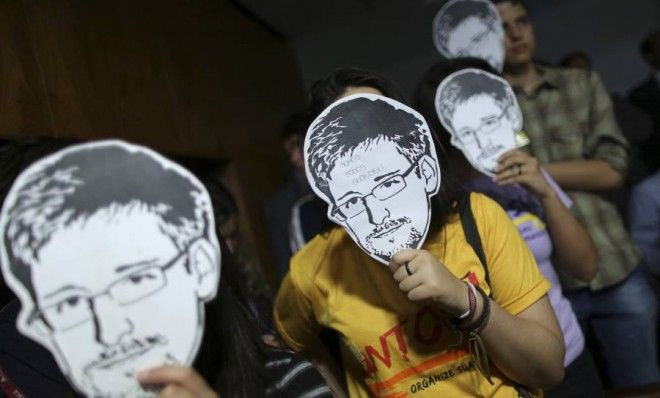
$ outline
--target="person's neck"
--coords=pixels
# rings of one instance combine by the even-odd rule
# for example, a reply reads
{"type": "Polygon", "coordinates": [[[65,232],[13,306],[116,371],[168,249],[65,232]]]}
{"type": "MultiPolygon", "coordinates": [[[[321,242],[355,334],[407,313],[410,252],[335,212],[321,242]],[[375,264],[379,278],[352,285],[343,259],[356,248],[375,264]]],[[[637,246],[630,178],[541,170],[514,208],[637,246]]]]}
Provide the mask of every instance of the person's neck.
{"type": "Polygon", "coordinates": [[[505,78],[512,86],[521,88],[524,92],[528,94],[535,90],[541,82],[541,76],[534,63],[530,61],[529,63],[513,66],[506,66],[503,74],[505,78]]]}

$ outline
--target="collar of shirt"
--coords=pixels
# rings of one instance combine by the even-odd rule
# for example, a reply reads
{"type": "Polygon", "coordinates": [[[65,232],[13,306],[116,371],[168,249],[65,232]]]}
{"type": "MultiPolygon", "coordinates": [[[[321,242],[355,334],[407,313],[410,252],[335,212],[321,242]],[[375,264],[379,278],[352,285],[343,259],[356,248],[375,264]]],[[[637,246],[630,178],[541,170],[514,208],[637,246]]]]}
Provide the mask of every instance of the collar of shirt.
{"type": "Polygon", "coordinates": [[[513,86],[514,92],[518,95],[524,95],[530,97],[534,96],[542,90],[546,89],[550,89],[552,90],[560,88],[562,86],[561,81],[561,77],[557,74],[553,68],[544,67],[544,66],[536,64],[535,66],[539,72],[541,80],[537,87],[530,93],[526,94],[523,89],[519,86],[513,86]]]}

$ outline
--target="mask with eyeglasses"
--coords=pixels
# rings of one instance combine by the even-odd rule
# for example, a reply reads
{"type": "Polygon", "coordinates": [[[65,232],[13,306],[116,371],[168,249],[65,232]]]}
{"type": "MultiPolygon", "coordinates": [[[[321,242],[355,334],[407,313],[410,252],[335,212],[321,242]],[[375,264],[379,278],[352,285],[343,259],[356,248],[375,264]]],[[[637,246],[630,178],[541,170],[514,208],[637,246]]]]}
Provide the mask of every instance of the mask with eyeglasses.
{"type": "Polygon", "coordinates": [[[113,282],[104,290],[95,294],[77,295],[72,295],[47,306],[34,311],[29,321],[31,323],[38,319],[43,320],[50,330],[59,332],[68,330],[94,319],[94,301],[101,296],[107,296],[119,306],[127,306],[151,296],[167,285],[166,272],[187,255],[187,251],[182,251],[163,266],[149,266],[136,271],[113,282]]]}
{"type": "Polygon", "coordinates": [[[373,188],[369,194],[362,196],[354,196],[338,205],[332,210],[331,214],[340,221],[345,221],[348,219],[353,218],[367,210],[366,203],[366,198],[372,196],[381,201],[386,200],[394,196],[406,188],[405,178],[416,168],[417,164],[412,164],[406,171],[401,174],[392,176],[387,179],[373,188]]]}
{"type": "Polygon", "coordinates": [[[395,100],[381,95],[359,93],[339,99],[329,106],[310,124],[305,139],[304,152],[307,178],[315,194],[329,205],[328,217],[341,226],[362,250],[377,261],[387,265],[393,254],[403,249],[418,249],[424,244],[430,223],[431,213],[430,199],[440,190],[440,166],[433,139],[426,120],[415,110],[395,100]],[[318,162],[318,166],[310,166],[310,162],[318,162]]]}

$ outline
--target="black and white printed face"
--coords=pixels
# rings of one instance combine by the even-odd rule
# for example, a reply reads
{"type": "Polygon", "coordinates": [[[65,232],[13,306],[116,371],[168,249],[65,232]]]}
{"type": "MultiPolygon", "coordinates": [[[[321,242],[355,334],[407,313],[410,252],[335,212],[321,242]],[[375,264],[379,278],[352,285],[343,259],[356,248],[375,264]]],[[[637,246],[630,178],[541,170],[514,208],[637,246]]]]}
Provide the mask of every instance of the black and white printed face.
{"type": "Polygon", "coordinates": [[[493,176],[498,165],[498,160],[504,153],[517,147],[516,134],[522,127],[522,116],[513,92],[507,82],[497,76],[475,69],[467,69],[454,73],[443,80],[436,93],[436,109],[443,125],[452,135],[451,143],[461,150],[473,167],[485,174],[493,176]]]}
{"type": "MultiPolygon", "coordinates": [[[[205,236],[182,248],[177,247],[172,237],[165,233],[167,226],[159,212],[137,200],[128,205],[112,205],[98,209],[90,215],[59,224],[44,243],[31,263],[31,283],[35,302],[20,288],[26,281],[18,282],[8,269],[3,270],[17,292],[27,314],[20,314],[19,328],[51,351],[71,383],[88,397],[151,397],[156,393],[143,390],[135,379],[135,372],[166,364],[190,365],[197,351],[203,328],[203,303],[214,296],[219,276],[219,257],[205,259],[207,274],[202,277],[189,269],[191,263],[199,260],[200,252],[195,249],[202,240],[208,243],[205,236]],[[202,292],[205,285],[214,285],[210,291],[202,292]],[[203,282],[206,277],[214,281],[203,282]]],[[[219,254],[219,248],[215,240],[206,252],[219,254]]],[[[169,162],[159,157],[153,161],[169,162]]],[[[169,194],[164,187],[162,195],[169,194]]],[[[79,167],[94,167],[88,164],[79,167]]],[[[176,167],[170,162],[167,166],[176,167]]]]}
{"type": "Polygon", "coordinates": [[[400,152],[395,143],[387,140],[382,140],[358,148],[346,156],[340,158],[330,174],[329,188],[333,198],[333,215],[340,224],[350,231],[362,248],[371,255],[388,261],[394,253],[402,249],[419,247],[424,239],[431,212],[428,192],[434,189],[435,180],[426,178],[417,171],[422,168],[434,169],[431,158],[425,158],[412,163],[400,152]]]}
{"type": "Polygon", "coordinates": [[[436,46],[442,55],[449,59],[456,58],[473,57],[485,60],[500,73],[503,69],[505,57],[504,34],[501,21],[496,9],[489,1],[481,0],[456,0],[449,2],[439,11],[434,20],[433,27],[436,46]],[[466,16],[464,7],[480,8],[481,12],[466,16]]]}
{"type": "MultiPolygon", "coordinates": [[[[333,141],[344,148],[330,157],[332,162],[327,177],[327,192],[318,189],[319,177],[308,171],[308,178],[316,193],[329,204],[329,218],[344,227],[361,249],[380,262],[387,264],[394,253],[404,248],[419,248],[425,240],[431,215],[430,198],[438,191],[440,180],[438,160],[426,122],[419,114],[404,105],[385,97],[367,94],[357,94],[337,101],[322,113],[312,124],[308,133],[305,148],[306,163],[314,156],[309,137],[317,139],[325,133],[320,131],[326,117],[333,118],[325,132],[332,130],[333,141]],[[393,136],[411,131],[396,131],[396,125],[392,131],[382,131],[377,125],[372,126],[383,134],[375,134],[361,142],[346,143],[350,139],[344,134],[354,134],[351,130],[362,130],[371,128],[370,123],[380,116],[378,112],[399,112],[399,116],[410,118],[418,136],[412,139],[425,144],[426,148],[413,155],[402,148],[402,143],[394,140],[393,136]],[[376,101],[383,105],[377,113],[363,114],[361,108],[351,108],[352,101],[376,101]],[[333,115],[333,109],[346,104],[345,114],[333,115]],[[357,125],[348,126],[352,121],[357,121],[357,125]]],[[[324,143],[316,148],[322,151],[324,143]]]]}
{"type": "Polygon", "coordinates": [[[82,222],[76,222],[56,233],[42,249],[32,275],[34,287],[37,294],[37,305],[47,322],[53,329],[51,338],[57,350],[70,369],[72,379],[90,395],[115,396],[141,394],[141,389],[136,385],[132,386],[134,373],[157,364],[185,364],[195,347],[200,324],[195,276],[187,271],[185,265],[188,254],[177,249],[171,239],[160,231],[160,218],[146,209],[135,208],[101,212],[82,222]],[[126,385],[126,391],[117,391],[119,385],[126,385]]]}

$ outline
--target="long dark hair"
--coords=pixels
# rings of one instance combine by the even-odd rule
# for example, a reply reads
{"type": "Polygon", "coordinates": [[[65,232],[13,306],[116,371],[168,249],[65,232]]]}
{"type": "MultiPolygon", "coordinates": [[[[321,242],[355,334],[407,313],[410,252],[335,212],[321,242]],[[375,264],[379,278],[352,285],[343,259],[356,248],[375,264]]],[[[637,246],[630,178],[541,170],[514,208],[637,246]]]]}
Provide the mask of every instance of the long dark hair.
{"type": "Polygon", "coordinates": [[[267,384],[265,377],[265,353],[257,320],[250,309],[246,292],[239,275],[236,261],[229,251],[223,239],[219,236],[222,253],[222,267],[220,284],[216,298],[206,305],[205,327],[202,345],[193,366],[221,397],[251,398],[264,396],[267,384]]]}
{"type": "MultiPolygon", "coordinates": [[[[373,72],[355,68],[341,68],[335,70],[328,75],[315,82],[310,89],[308,112],[312,120],[327,107],[335,101],[350,87],[369,87],[377,89],[385,96],[406,104],[407,102],[397,87],[387,79],[373,72]]],[[[432,217],[429,232],[434,233],[444,226],[449,216],[457,212],[456,203],[464,191],[452,176],[445,154],[444,147],[434,134],[432,129],[433,140],[440,162],[442,177],[441,187],[437,195],[431,198],[432,217]]],[[[335,225],[325,218],[324,231],[328,230],[335,225]]],[[[316,199],[324,204],[319,204],[324,209],[328,209],[324,201],[316,199]]]]}

